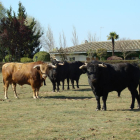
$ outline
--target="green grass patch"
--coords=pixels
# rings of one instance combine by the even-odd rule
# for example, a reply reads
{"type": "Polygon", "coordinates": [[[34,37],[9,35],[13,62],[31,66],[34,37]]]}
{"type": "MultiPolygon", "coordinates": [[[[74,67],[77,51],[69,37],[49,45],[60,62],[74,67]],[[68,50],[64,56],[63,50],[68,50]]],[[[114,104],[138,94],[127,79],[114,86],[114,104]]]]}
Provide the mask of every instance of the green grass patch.
{"type": "MultiPolygon", "coordinates": [[[[57,140],[62,139],[79,140],[83,139],[87,140],[94,139],[101,140],[116,139],[139,139],[140,133],[140,111],[136,109],[137,105],[137,101],[135,104],[135,109],[131,110],[129,109],[131,102],[131,96],[130,92],[126,89],[122,92],[120,98],[117,97],[117,92],[111,92],[108,97],[107,104],[107,111],[95,111],[96,107],[96,100],[88,84],[88,80],[86,74],[81,76],[79,86],[80,84],[80,89],[74,89],[70,86],[71,89],[68,91],[66,90],[58,92],[52,93],[52,85],[48,78],[46,80],[47,86],[42,86],[40,90],[40,99],[36,99],[36,100],[32,98],[32,91],[31,86],[25,85],[21,88],[18,84],[17,87],[17,92],[20,99],[15,99],[11,86],[9,86],[8,93],[9,100],[4,99],[3,85],[2,80],[0,82],[0,107],[1,105],[0,114],[0,139],[4,140],[5,139],[16,140],[20,139],[41,140],[57,140]]],[[[0,80],[2,76],[0,73],[0,80]]],[[[67,86],[64,88],[67,89],[67,86]]]]}

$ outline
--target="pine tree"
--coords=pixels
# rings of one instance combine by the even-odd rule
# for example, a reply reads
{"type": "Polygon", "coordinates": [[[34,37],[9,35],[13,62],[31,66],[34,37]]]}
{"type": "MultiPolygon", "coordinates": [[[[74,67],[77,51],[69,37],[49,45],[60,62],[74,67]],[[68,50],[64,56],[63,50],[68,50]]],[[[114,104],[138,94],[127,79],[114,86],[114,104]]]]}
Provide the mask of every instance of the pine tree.
{"type": "Polygon", "coordinates": [[[0,36],[2,39],[2,43],[5,47],[8,52],[8,54],[12,55],[15,61],[20,61],[20,58],[24,56],[26,56],[33,57],[34,53],[38,52],[41,48],[39,39],[43,33],[39,32],[41,31],[36,31],[35,25],[36,23],[34,19],[29,25],[25,25],[27,14],[25,14],[25,9],[19,1],[18,15],[17,17],[13,11],[13,16],[12,13],[12,8],[9,9],[11,10],[7,10],[7,18],[3,18],[0,23],[1,23],[2,29],[0,36]]]}

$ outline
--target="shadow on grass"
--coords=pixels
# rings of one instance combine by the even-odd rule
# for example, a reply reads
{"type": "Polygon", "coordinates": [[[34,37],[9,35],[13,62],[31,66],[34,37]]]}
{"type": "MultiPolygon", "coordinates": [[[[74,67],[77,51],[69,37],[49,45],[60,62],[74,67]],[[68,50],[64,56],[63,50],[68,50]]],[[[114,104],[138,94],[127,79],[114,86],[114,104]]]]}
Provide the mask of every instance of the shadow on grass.
{"type": "Polygon", "coordinates": [[[116,109],[114,110],[106,110],[109,111],[127,111],[136,112],[140,112],[140,109],[116,109]]]}
{"type": "MultiPolygon", "coordinates": [[[[79,87],[82,86],[90,86],[88,85],[79,85],[79,87]]],[[[76,85],[75,84],[75,86],[76,86],[76,85]]]]}
{"type": "Polygon", "coordinates": [[[91,88],[83,89],[76,88],[78,89],[73,89],[73,91],[92,91],[91,88]]]}
{"type": "Polygon", "coordinates": [[[72,96],[74,97],[66,96],[46,96],[41,98],[45,98],[58,99],[71,99],[69,100],[74,99],[76,100],[81,99],[81,100],[88,99],[92,99],[94,97],[78,97],[72,96]]]}

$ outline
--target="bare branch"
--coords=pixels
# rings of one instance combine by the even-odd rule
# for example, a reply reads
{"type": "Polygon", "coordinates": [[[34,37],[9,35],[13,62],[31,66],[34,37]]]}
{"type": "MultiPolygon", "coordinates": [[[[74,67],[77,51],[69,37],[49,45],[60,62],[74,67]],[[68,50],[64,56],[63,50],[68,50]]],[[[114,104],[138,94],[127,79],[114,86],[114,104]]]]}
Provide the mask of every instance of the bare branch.
{"type": "Polygon", "coordinates": [[[72,34],[73,36],[72,40],[73,46],[77,46],[78,44],[78,37],[76,31],[76,29],[73,25],[73,30],[72,34]]]}
{"type": "Polygon", "coordinates": [[[64,31],[62,36],[62,38],[60,33],[59,38],[59,42],[60,48],[58,49],[57,50],[60,55],[60,56],[62,60],[63,61],[67,60],[67,56],[66,55],[67,51],[66,46],[67,48],[66,43],[66,38],[64,34],[64,31]],[[63,40],[62,39],[63,36],[63,40]],[[63,41],[63,43],[61,42],[63,41]]]}
{"type": "Polygon", "coordinates": [[[46,38],[44,39],[45,43],[44,48],[48,51],[50,52],[51,51],[55,48],[55,41],[54,40],[53,33],[49,25],[48,26],[47,33],[46,34],[46,38]]]}
{"type": "Polygon", "coordinates": [[[92,35],[89,31],[88,33],[88,42],[95,42],[99,41],[99,38],[97,38],[96,32],[93,37],[92,35]]]}
{"type": "Polygon", "coordinates": [[[63,48],[66,48],[67,47],[66,42],[66,38],[64,32],[63,33],[63,48]]]}

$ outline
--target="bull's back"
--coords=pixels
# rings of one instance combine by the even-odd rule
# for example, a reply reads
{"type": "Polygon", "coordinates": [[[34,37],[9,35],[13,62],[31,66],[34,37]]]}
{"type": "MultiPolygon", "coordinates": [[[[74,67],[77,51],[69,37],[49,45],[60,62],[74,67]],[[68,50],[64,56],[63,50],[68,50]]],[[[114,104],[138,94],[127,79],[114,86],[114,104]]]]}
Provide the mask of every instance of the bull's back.
{"type": "Polygon", "coordinates": [[[104,74],[106,81],[105,79],[105,84],[109,85],[110,86],[106,86],[111,90],[109,91],[117,90],[115,91],[120,90],[122,90],[130,85],[134,85],[133,84],[136,86],[139,82],[140,74],[139,68],[130,64],[121,64],[115,65],[116,64],[112,65],[112,67],[107,68],[107,72],[108,71],[106,75],[104,74]]]}

